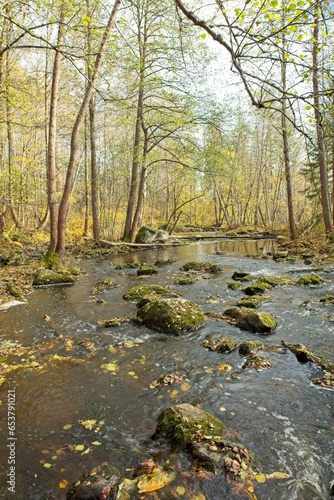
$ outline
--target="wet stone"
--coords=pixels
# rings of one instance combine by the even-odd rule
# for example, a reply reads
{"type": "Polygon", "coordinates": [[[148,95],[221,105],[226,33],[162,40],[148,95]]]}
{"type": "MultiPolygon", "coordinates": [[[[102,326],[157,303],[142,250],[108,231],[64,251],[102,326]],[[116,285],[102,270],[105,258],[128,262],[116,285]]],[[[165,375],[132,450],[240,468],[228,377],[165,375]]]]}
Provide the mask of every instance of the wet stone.
{"type": "Polygon", "coordinates": [[[116,500],[119,485],[121,481],[121,474],[114,466],[105,462],[82,475],[78,480],[73,483],[67,492],[66,499],[69,500],[116,500]]]}
{"type": "Polygon", "coordinates": [[[212,351],[219,352],[230,352],[234,350],[238,346],[238,342],[232,338],[223,336],[217,338],[206,340],[200,344],[204,347],[212,351]]]}
{"type": "Polygon", "coordinates": [[[193,302],[182,299],[160,299],[158,300],[150,301],[138,310],[137,315],[144,325],[151,329],[166,333],[171,333],[177,335],[183,332],[197,330],[206,324],[206,319],[202,311],[201,307],[193,302]]]}

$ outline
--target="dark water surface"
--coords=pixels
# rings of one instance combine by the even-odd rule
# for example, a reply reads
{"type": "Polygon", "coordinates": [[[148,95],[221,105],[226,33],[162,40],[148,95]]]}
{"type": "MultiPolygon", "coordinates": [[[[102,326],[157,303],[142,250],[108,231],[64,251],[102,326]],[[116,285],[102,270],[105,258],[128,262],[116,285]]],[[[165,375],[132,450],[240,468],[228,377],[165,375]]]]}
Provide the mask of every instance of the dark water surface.
{"type": "MultiPolygon", "coordinates": [[[[135,316],[137,306],[122,299],[123,293],[137,284],[150,283],[164,284],[201,305],[204,312],[215,311],[221,313],[244,295],[241,291],[232,291],[226,287],[235,269],[247,271],[256,277],[262,274],[288,274],[297,279],[302,268],[308,273],[310,268],[302,263],[289,264],[245,257],[245,253],[255,253],[265,245],[269,251],[272,243],[260,241],[212,241],[116,256],[96,261],[84,261],[79,264],[87,271],[74,286],[35,289],[28,299],[28,303],[0,311],[0,340],[11,340],[34,350],[36,368],[14,371],[0,387],[0,497],[31,500],[64,499],[66,490],[59,487],[62,481],[72,482],[105,459],[117,466],[126,477],[132,478],[132,468],[159,451],[157,443],[150,439],[155,430],[158,415],[165,407],[182,402],[196,404],[225,422],[234,441],[240,442],[257,453],[263,474],[281,470],[291,475],[291,479],[268,479],[264,484],[254,483],[255,492],[258,500],[329,499],[329,484],[334,477],[333,462],[333,392],[312,385],[311,379],[323,373],[312,364],[300,364],[292,353],[280,347],[282,339],[295,343],[300,342],[316,353],[334,362],[333,323],[329,321],[328,315],[334,315],[334,305],[319,303],[319,298],[328,293],[334,295],[334,272],[330,269],[318,272],[326,281],[319,287],[289,287],[270,289],[271,300],[260,307],[277,317],[278,327],[274,335],[262,336],[272,367],[261,371],[242,370],[243,357],[237,351],[227,354],[212,353],[201,346],[203,340],[225,334],[240,341],[260,338],[231,325],[208,318],[207,325],[198,331],[175,337],[153,332],[142,326],[127,324],[114,328],[103,328],[97,321],[122,316],[135,316]],[[196,283],[188,287],[173,285],[174,279],[183,275],[179,266],[191,260],[208,261],[222,265],[224,272],[216,276],[201,275],[196,283]],[[11,438],[7,426],[7,398],[10,390],[15,390],[15,495],[7,490],[11,438]],[[123,262],[147,262],[175,258],[174,264],[160,268],[157,277],[137,278],[136,269],[116,270],[112,264],[123,262]],[[187,383],[151,389],[150,382],[169,372],[179,372],[187,383]],[[91,291],[97,281],[112,278],[120,286],[99,294],[106,303],[100,304],[92,300],[91,291]],[[93,341],[96,349],[91,351],[82,345],[82,341],[93,341]],[[95,420],[91,430],[84,427],[80,421],[95,420]],[[226,372],[219,369],[222,364],[231,364],[232,371],[226,372]],[[115,371],[107,371],[100,366],[114,363],[115,371]],[[305,307],[299,307],[306,299],[312,301],[305,307]]],[[[208,500],[245,498],[221,477],[208,480],[178,476],[173,484],[148,498],[178,498],[174,486],[181,485],[186,488],[185,499],[204,498],[208,500]]]]}

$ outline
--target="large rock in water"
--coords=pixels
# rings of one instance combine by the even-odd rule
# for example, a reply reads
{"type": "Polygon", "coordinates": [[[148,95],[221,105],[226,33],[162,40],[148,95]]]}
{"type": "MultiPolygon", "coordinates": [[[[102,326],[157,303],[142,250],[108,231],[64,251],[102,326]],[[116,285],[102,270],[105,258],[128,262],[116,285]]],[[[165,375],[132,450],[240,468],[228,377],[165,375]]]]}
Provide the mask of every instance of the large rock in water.
{"type": "Polygon", "coordinates": [[[185,447],[198,440],[202,436],[218,436],[223,440],[227,433],[227,429],[225,424],[210,414],[199,408],[193,406],[187,403],[183,403],[166,408],[159,416],[157,427],[153,438],[165,437],[170,439],[173,445],[185,447]]]}
{"type": "Polygon", "coordinates": [[[36,273],[33,282],[33,286],[51,285],[58,284],[74,284],[74,279],[68,275],[59,273],[49,269],[45,269],[41,268],[36,273]]]}
{"type": "Polygon", "coordinates": [[[238,307],[234,307],[224,311],[224,316],[233,319],[235,324],[240,328],[251,332],[260,333],[270,333],[276,328],[277,324],[276,319],[270,314],[266,312],[255,311],[248,308],[238,307]]]}
{"type": "Polygon", "coordinates": [[[150,301],[138,310],[137,317],[150,329],[166,333],[171,333],[177,335],[183,332],[197,330],[206,324],[206,319],[200,306],[190,301],[182,299],[159,299],[150,301]]]}
{"type": "Polygon", "coordinates": [[[163,230],[155,229],[151,227],[147,226],[142,226],[139,230],[137,234],[135,239],[135,243],[149,244],[150,243],[164,243],[168,240],[169,236],[169,233],[163,230]]]}
{"type": "Polygon", "coordinates": [[[115,500],[118,492],[118,486],[121,481],[121,474],[115,467],[105,462],[82,475],[78,480],[73,483],[67,492],[66,497],[67,500],[98,500],[102,499],[107,500],[115,500]]]}

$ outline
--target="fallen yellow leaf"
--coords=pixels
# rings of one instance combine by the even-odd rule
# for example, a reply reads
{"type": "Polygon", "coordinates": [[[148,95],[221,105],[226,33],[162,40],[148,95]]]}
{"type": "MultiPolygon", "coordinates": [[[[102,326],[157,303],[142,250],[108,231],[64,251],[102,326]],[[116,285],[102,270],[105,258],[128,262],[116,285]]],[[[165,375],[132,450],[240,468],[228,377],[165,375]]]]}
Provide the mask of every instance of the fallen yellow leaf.
{"type": "Polygon", "coordinates": [[[62,480],[61,480],[59,484],[59,488],[62,488],[63,489],[67,487],[68,485],[68,481],[64,479],[62,480]]]}

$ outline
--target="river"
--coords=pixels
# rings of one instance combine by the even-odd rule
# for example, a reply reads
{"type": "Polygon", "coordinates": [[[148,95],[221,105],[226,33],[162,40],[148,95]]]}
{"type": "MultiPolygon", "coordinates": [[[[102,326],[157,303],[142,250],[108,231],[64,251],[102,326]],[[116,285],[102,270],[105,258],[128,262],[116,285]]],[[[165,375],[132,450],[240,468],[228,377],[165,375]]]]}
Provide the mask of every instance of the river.
{"type": "MultiPolygon", "coordinates": [[[[322,372],[310,363],[300,364],[292,353],[281,347],[281,339],[294,343],[301,342],[318,355],[334,361],[333,323],[328,316],[334,315],[334,305],[318,302],[323,295],[334,292],[334,272],[332,268],[317,272],[325,281],[318,287],[288,285],[269,290],[270,300],[260,307],[277,318],[278,326],[274,334],[262,336],[272,367],[259,371],[242,369],[243,357],[236,351],[226,354],[213,353],[200,345],[205,339],[222,335],[230,336],[241,342],[260,337],[208,317],[207,325],[199,330],[176,337],[152,331],[133,323],[105,329],[98,321],[123,316],[136,316],[136,304],[124,300],[122,294],[137,284],[156,283],[169,286],[184,297],[199,304],[205,312],[222,312],[244,296],[241,290],[233,291],[226,286],[235,270],[247,271],[255,277],[265,274],[288,275],[294,279],[311,270],[304,262],[278,263],[270,259],[251,258],[245,255],[261,252],[264,245],[270,251],[272,243],[268,241],[211,241],[80,261],[80,266],[86,271],[73,286],[37,288],[29,295],[27,303],[0,311],[1,341],[10,340],[28,348],[21,354],[20,363],[29,366],[12,372],[0,387],[0,437],[0,497],[5,499],[44,500],[66,498],[66,488],[84,472],[106,460],[118,467],[123,475],[130,478],[134,467],[142,460],[160,452],[162,461],[164,453],[151,438],[160,412],[170,405],[185,402],[199,406],[226,423],[233,440],[244,444],[257,454],[263,474],[279,471],[290,474],[290,479],[272,479],[253,485],[258,500],[324,500],[330,498],[329,487],[334,478],[333,455],[333,392],[313,385],[310,380],[322,372]],[[223,272],[216,275],[202,275],[190,286],[173,285],[174,280],[182,275],[180,265],[193,260],[211,262],[222,266],[223,272]],[[157,260],[175,259],[175,263],[160,267],[157,276],[138,278],[135,269],[115,270],[115,265],[126,262],[145,262],[153,264],[157,260]],[[181,374],[185,383],[151,388],[150,384],[162,375],[171,372],[181,374]],[[119,285],[97,295],[102,301],[92,300],[92,289],[96,282],[111,278],[119,285]],[[10,436],[8,426],[8,391],[15,395],[14,415],[15,431],[10,436]],[[10,491],[10,478],[15,482],[15,494],[10,491]],[[222,364],[231,365],[231,371],[220,370],[222,364]]],[[[206,479],[180,474],[174,482],[185,487],[184,499],[204,498],[208,500],[248,498],[221,477],[206,479]]],[[[143,498],[177,498],[170,489],[143,498]]]]}

